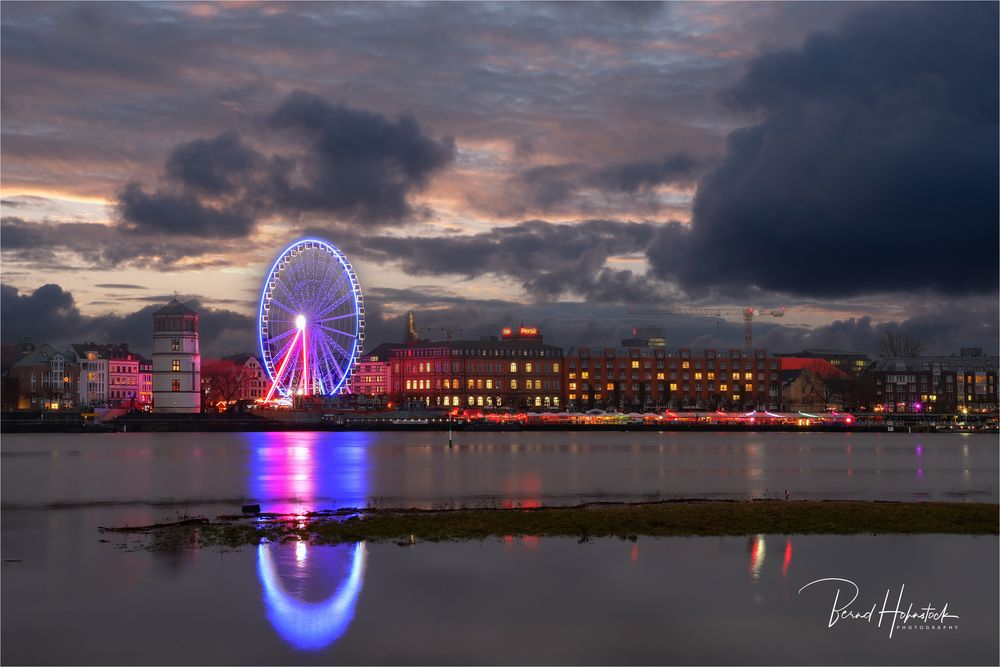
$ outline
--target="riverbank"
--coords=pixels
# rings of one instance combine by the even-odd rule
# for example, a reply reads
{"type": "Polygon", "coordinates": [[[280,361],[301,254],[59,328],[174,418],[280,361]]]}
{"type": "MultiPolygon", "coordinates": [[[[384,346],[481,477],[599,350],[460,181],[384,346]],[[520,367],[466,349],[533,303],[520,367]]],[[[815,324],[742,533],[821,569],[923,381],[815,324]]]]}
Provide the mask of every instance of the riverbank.
{"type": "Polygon", "coordinates": [[[135,527],[124,526],[100,528],[101,532],[121,537],[142,536],[140,549],[171,550],[191,545],[233,548],[258,544],[262,539],[274,542],[301,541],[313,544],[331,544],[392,541],[404,545],[424,541],[480,540],[510,536],[573,537],[582,541],[603,537],[622,538],[688,536],[732,536],[762,534],[812,534],[835,535],[874,534],[937,534],[998,535],[1000,531],[1000,506],[988,503],[817,501],[716,501],[684,500],[621,504],[594,503],[569,507],[440,509],[433,510],[365,508],[311,513],[302,516],[267,514],[244,516],[223,515],[215,519],[188,517],[177,522],[135,527]]]}
{"type": "Polygon", "coordinates": [[[209,414],[161,415],[144,413],[127,415],[102,423],[89,422],[71,413],[33,414],[5,413],[0,420],[0,433],[104,433],[236,432],[326,431],[333,432],[421,431],[454,432],[682,432],[824,432],[847,433],[855,432],[900,433],[998,433],[995,423],[968,424],[961,426],[952,424],[898,419],[890,423],[792,423],[685,421],[664,420],[652,423],[581,424],[524,424],[483,421],[449,421],[447,417],[437,414],[375,418],[338,415],[336,419],[326,419],[321,415],[311,419],[275,419],[253,414],[215,415],[209,414]]]}

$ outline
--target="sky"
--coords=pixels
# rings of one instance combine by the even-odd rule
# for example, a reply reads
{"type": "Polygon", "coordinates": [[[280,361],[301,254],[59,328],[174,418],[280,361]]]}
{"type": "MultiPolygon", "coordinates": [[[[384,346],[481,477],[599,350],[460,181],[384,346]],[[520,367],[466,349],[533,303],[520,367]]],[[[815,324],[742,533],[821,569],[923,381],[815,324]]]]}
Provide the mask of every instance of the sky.
{"type": "Polygon", "coordinates": [[[319,235],[343,249],[357,270],[366,301],[368,346],[402,339],[404,314],[411,309],[428,339],[456,326],[467,339],[496,333],[505,323],[540,325],[548,341],[567,347],[613,345],[633,326],[664,326],[670,347],[741,345],[744,333],[739,316],[635,315],[628,308],[785,308],[784,318],[760,317],[753,342],[779,352],[829,346],[877,353],[880,334],[899,330],[920,340],[927,352],[947,354],[969,345],[997,353],[1000,261],[998,3],[83,3],[0,4],[0,332],[5,343],[29,334],[34,342],[126,341],[139,352],[151,350],[151,312],[175,295],[199,309],[205,356],[253,351],[260,284],[276,255],[296,238],[319,235]]]}

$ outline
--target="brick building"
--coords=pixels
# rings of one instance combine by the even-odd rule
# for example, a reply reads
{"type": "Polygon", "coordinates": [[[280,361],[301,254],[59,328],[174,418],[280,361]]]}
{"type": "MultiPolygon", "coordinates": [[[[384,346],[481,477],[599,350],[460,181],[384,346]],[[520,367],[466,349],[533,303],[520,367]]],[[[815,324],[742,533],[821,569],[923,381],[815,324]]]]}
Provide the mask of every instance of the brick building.
{"type": "Polygon", "coordinates": [[[562,348],[545,343],[537,328],[521,326],[517,329],[505,327],[500,338],[490,337],[476,341],[416,341],[390,351],[391,401],[403,407],[417,403],[433,408],[504,408],[532,410],[549,408],[558,409],[563,406],[562,348]]]}
{"type": "Polygon", "coordinates": [[[998,407],[997,380],[1000,357],[983,355],[967,356],[956,355],[948,357],[925,357],[898,359],[885,359],[875,362],[871,370],[874,381],[874,395],[872,399],[872,410],[881,412],[914,413],[996,412],[998,407]]]}

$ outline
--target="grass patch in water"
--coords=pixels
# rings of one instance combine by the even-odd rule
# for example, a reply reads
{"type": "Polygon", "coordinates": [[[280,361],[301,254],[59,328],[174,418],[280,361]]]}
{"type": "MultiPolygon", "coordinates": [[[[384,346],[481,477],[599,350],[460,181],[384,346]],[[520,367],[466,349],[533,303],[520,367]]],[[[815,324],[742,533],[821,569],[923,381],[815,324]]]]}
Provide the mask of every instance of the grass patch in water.
{"type": "Polygon", "coordinates": [[[190,519],[170,524],[136,527],[101,528],[102,532],[142,535],[142,549],[168,550],[191,546],[216,546],[232,548],[258,544],[262,538],[274,542],[305,540],[312,544],[337,544],[364,541],[409,544],[419,541],[476,540],[507,536],[572,537],[582,540],[604,537],[739,536],[753,534],[951,534],[996,535],[1000,532],[1000,505],[984,503],[833,501],[703,501],[691,500],[622,504],[590,504],[568,507],[548,507],[525,509],[451,509],[447,510],[375,509],[312,513],[303,518],[267,514],[255,519],[220,517],[216,520],[190,519]]]}

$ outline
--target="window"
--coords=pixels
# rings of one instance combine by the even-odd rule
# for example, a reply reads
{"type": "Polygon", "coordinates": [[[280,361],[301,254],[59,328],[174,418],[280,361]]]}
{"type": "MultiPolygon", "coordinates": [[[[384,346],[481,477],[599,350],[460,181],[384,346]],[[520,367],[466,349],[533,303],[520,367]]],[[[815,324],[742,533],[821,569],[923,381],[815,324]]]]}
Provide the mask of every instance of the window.
{"type": "Polygon", "coordinates": [[[559,372],[560,369],[559,364],[558,362],[554,363],[553,364],[553,372],[559,372]]]}
{"type": "Polygon", "coordinates": [[[510,365],[510,372],[512,373],[516,373],[517,371],[517,363],[515,362],[511,362],[510,365]]]}
{"type": "Polygon", "coordinates": [[[176,379],[172,381],[172,392],[179,392],[180,390],[180,380],[176,379]]]}
{"type": "Polygon", "coordinates": [[[512,390],[516,390],[517,388],[517,380],[515,379],[511,379],[510,382],[510,389],[512,390]]]}
{"type": "Polygon", "coordinates": [[[173,359],[171,362],[171,370],[174,372],[178,372],[181,370],[180,365],[180,360],[178,359],[173,359]]]}

